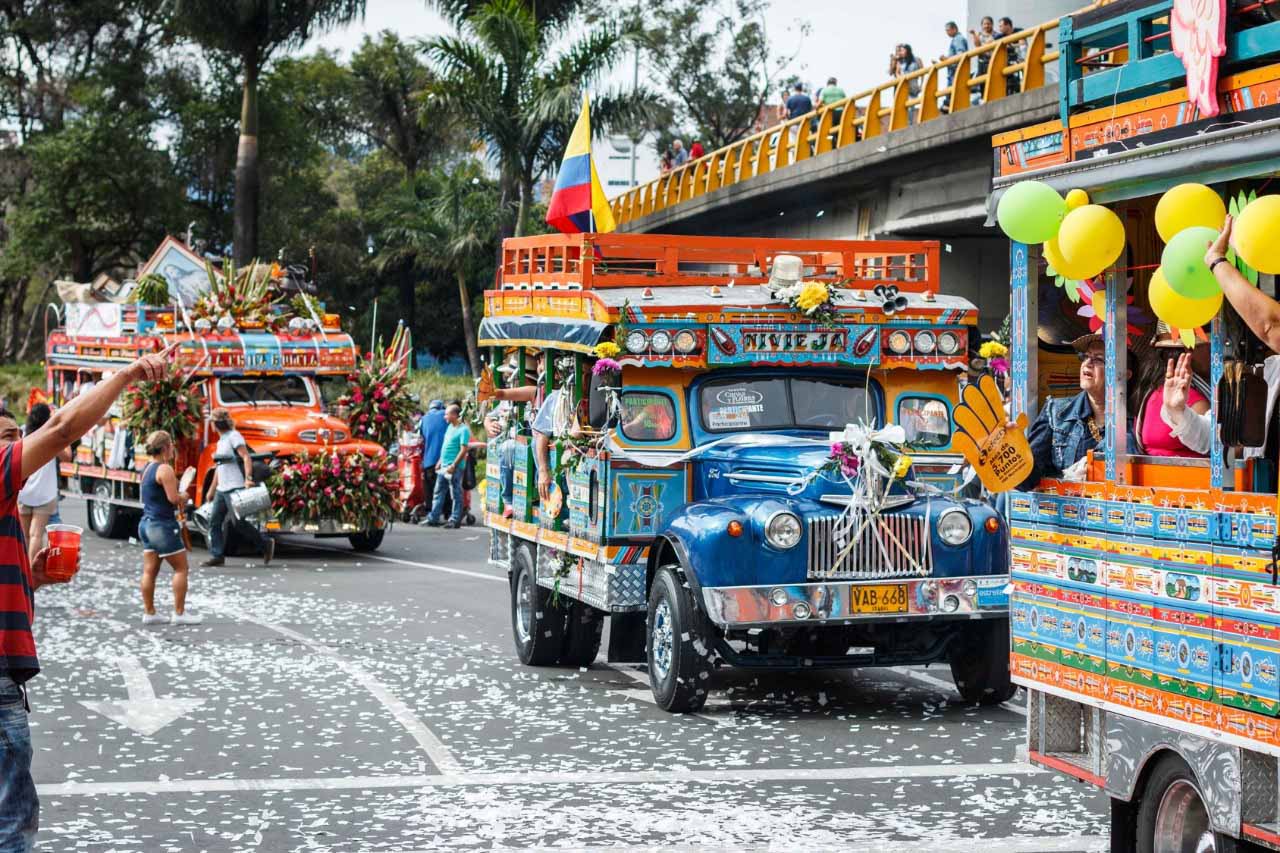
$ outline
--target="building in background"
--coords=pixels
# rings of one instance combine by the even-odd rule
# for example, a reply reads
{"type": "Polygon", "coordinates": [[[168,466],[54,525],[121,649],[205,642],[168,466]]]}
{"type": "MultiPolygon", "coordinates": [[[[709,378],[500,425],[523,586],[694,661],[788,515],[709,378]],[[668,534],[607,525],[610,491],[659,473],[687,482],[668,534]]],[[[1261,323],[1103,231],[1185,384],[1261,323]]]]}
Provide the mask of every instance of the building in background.
{"type": "Polygon", "coordinates": [[[593,139],[592,146],[593,158],[606,195],[610,198],[633,186],[643,184],[658,176],[658,158],[651,136],[646,136],[633,146],[633,141],[624,135],[604,135],[593,139]]]}

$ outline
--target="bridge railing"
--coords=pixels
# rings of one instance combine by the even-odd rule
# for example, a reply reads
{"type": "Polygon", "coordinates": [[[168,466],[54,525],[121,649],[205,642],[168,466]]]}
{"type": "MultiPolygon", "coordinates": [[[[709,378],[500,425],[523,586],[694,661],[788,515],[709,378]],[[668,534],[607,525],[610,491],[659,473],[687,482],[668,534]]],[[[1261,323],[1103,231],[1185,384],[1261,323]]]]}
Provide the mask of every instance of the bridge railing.
{"type": "Polygon", "coordinates": [[[1005,98],[1056,81],[1056,74],[1046,78],[1046,68],[1057,65],[1059,52],[1050,45],[1060,23],[1055,19],[937,62],[766,129],[707,154],[610,200],[616,222],[620,225],[702,195],[877,136],[1005,98]],[[1009,62],[1009,50],[1023,51],[1020,61],[1009,62]]]}

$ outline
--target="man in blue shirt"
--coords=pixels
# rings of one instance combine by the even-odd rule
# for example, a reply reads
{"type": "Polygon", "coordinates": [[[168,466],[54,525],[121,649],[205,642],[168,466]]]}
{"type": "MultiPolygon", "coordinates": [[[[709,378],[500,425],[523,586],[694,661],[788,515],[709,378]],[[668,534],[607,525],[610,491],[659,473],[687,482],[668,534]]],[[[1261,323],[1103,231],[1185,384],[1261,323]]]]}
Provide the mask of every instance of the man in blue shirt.
{"type": "Polygon", "coordinates": [[[431,511],[425,522],[427,526],[440,526],[446,493],[452,502],[451,518],[444,526],[451,528],[459,528],[463,513],[463,492],[462,485],[471,430],[460,418],[460,407],[451,404],[443,413],[447,425],[438,455],[439,472],[435,484],[431,511]]]}
{"type": "MultiPolygon", "coordinates": [[[[957,25],[954,21],[948,21],[945,27],[945,31],[949,39],[949,45],[945,56],[939,57],[941,61],[969,51],[969,41],[961,34],[957,25]]],[[[948,86],[953,82],[958,64],[948,65],[948,86]]]]}
{"type": "Polygon", "coordinates": [[[793,94],[787,98],[785,103],[788,119],[793,119],[813,111],[813,105],[811,100],[808,95],[804,93],[803,84],[796,82],[793,94]]]}
{"type": "Polygon", "coordinates": [[[427,412],[419,419],[419,430],[423,440],[423,454],[422,463],[424,479],[424,494],[429,496],[434,494],[435,472],[440,458],[443,440],[448,426],[445,417],[445,403],[439,399],[432,399],[429,404],[427,412]]]}

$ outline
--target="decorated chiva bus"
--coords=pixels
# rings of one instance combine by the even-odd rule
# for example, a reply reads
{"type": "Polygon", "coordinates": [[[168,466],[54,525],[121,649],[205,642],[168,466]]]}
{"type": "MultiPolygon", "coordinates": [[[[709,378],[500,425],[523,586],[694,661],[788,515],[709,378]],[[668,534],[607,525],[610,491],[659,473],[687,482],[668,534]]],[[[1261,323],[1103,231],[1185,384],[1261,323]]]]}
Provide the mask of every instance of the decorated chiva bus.
{"type": "Polygon", "coordinates": [[[491,531],[491,561],[509,572],[512,628],[519,658],[528,665],[586,665],[598,656],[604,618],[610,618],[609,661],[646,661],[655,701],[670,711],[691,711],[703,705],[714,668],[723,665],[792,669],[950,662],[965,698],[990,703],[1008,699],[1007,528],[991,506],[968,497],[977,486],[962,477],[951,425],[978,320],[975,305],[943,292],[936,242],[834,241],[602,234],[522,238],[505,241],[495,289],[487,292],[480,338],[494,369],[480,396],[498,398],[502,432],[488,447],[485,520],[491,531]]]}
{"type": "Polygon", "coordinates": [[[1028,754],[1030,761],[1100,788],[1111,800],[1111,851],[1229,851],[1280,846],[1280,589],[1277,585],[1277,392],[1280,363],[1274,297],[1280,265],[1280,199],[1275,182],[1280,156],[1276,103],[1280,100],[1280,25],[1264,2],[1115,2],[1063,19],[1061,33],[1061,120],[996,137],[994,211],[1011,242],[1013,409],[1041,422],[1039,485],[1008,497],[1012,547],[1012,664],[1014,680],[1029,689],[1028,754]],[[1041,358],[1056,340],[1079,356],[1079,375],[1058,376],[1056,400],[1037,393],[1053,382],[1041,358]]]}
{"type": "MultiPolygon", "coordinates": [[[[57,407],[75,396],[82,388],[141,355],[174,345],[174,375],[163,383],[126,393],[126,402],[79,442],[73,460],[60,463],[64,495],[87,498],[89,525],[101,537],[133,536],[141,509],[140,484],[148,459],[143,449],[145,437],[128,428],[130,409],[147,409],[146,422],[168,426],[178,436],[176,470],[189,472],[180,485],[194,506],[205,504],[214,470],[218,434],[209,418],[213,408],[226,408],[254,458],[253,480],[275,486],[274,507],[257,507],[252,522],[266,533],[289,532],[348,538],[355,550],[374,551],[382,542],[385,522],[393,518],[396,482],[379,444],[355,437],[350,426],[331,412],[359,364],[358,350],[338,319],[294,282],[293,307],[281,295],[289,272],[268,265],[251,270],[214,272],[182,244],[170,237],[146,266],[133,292],[103,296],[84,286],[64,286],[63,324],[47,334],[45,399],[57,407]],[[385,513],[364,511],[362,515],[314,512],[325,498],[308,494],[305,506],[282,503],[288,464],[302,457],[342,461],[348,477],[365,485],[355,499],[385,503],[385,513]]],[[[204,514],[195,513],[190,520],[200,533],[204,514]]],[[[310,480],[318,483],[331,470],[328,464],[310,480]]]]}

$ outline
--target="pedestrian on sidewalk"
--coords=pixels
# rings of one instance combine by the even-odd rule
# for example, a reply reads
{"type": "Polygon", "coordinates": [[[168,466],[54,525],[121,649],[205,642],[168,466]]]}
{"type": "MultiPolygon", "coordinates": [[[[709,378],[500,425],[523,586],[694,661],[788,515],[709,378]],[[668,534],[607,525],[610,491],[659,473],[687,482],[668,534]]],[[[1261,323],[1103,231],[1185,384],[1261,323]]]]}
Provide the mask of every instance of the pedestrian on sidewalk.
{"type": "Polygon", "coordinates": [[[224,408],[216,408],[211,412],[212,423],[220,435],[213,458],[217,464],[204,499],[214,501],[210,519],[209,543],[210,557],[203,562],[203,567],[225,565],[226,532],[228,525],[240,536],[252,543],[261,554],[263,565],[268,565],[274,555],[275,543],[272,538],[263,536],[256,526],[230,512],[230,496],[241,489],[253,487],[252,460],[243,436],[236,430],[230,412],[224,408]]]}
{"type": "Polygon", "coordinates": [[[24,483],[99,422],[130,383],[157,380],[166,374],[172,348],[136,360],[56,412],[43,426],[23,438],[15,418],[0,418],[0,610],[6,626],[0,633],[0,851],[32,851],[38,826],[39,802],[31,770],[33,752],[28,717],[26,683],[40,671],[32,630],[35,590],[54,581],[45,573],[49,549],[42,549],[30,560],[21,531],[17,495],[24,483]]]}
{"type": "MultiPolygon", "coordinates": [[[[27,480],[18,495],[19,514],[30,560],[44,547],[46,528],[58,511],[58,462],[71,460],[70,448],[64,448],[58,456],[51,460],[27,480]]],[[[29,436],[45,425],[53,415],[51,409],[45,402],[33,405],[28,413],[24,434],[29,436]]]]}
{"type": "Polygon", "coordinates": [[[424,523],[428,526],[440,526],[445,496],[449,495],[452,503],[450,520],[443,526],[452,529],[460,528],[463,511],[463,480],[470,436],[470,430],[460,417],[460,407],[455,404],[445,409],[445,416],[448,426],[443,443],[431,511],[424,523]]]}
{"type": "Polygon", "coordinates": [[[175,625],[198,625],[203,618],[185,611],[185,602],[188,586],[188,555],[177,514],[183,503],[173,462],[176,456],[173,440],[168,431],[156,430],[147,437],[144,448],[152,460],[144,469],[140,490],[143,507],[143,516],[139,523],[138,535],[143,547],[143,573],[141,588],[144,607],[142,623],[148,625],[170,621],[175,625]],[[172,568],[173,613],[172,621],[156,612],[154,602],[155,584],[162,560],[167,561],[172,568]]]}

